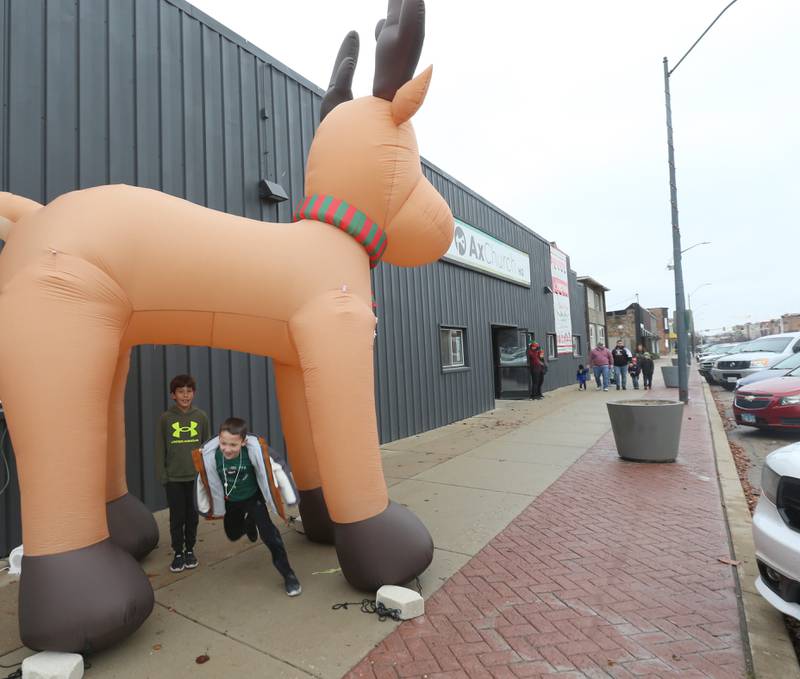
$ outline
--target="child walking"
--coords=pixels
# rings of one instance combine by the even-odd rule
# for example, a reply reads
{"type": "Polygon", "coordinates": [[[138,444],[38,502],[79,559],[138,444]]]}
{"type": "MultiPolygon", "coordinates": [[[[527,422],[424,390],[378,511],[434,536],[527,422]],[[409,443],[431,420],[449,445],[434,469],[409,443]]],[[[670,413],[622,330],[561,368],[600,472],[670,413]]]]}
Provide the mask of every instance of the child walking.
{"type": "Polygon", "coordinates": [[[643,356],[644,356],[641,362],[641,368],[643,376],[644,388],[645,390],[652,389],[652,379],[654,371],[654,364],[650,352],[645,352],[643,356]]]}
{"type": "Polygon", "coordinates": [[[225,533],[229,540],[236,541],[246,534],[253,543],[259,535],[271,554],[273,564],[283,578],[286,594],[291,597],[299,595],[302,590],[300,583],[289,563],[288,557],[281,535],[269,517],[268,508],[285,518],[283,499],[289,504],[296,504],[296,498],[291,483],[280,465],[270,457],[267,445],[263,440],[248,434],[246,421],[232,417],[222,422],[219,435],[206,443],[201,450],[194,451],[195,467],[199,473],[197,479],[197,502],[200,513],[207,518],[223,518],[225,533]]]}
{"type": "Polygon", "coordinates": [[[168,388],[175,404],[161,415],[157,429],[155,447],[156,470],[159,481],[164,485],[168,504],[171,544],[174,555],[170,568],[173,573],[198,567],[198,561],[194,553],[198,522],[198,515],[195,508],[193,494],[195,474],[191,451],[211,436],[207,414],[202,410],[193,406],[193,401],[196,391],[196,384],[192,375],[182,374],[173,377],[168,388]]]}
{"type": "Polygon", "coordinates": [[[628,372],[632,379],[634,389],[637,390],[639,389],[639,377],[641,373],[642,369],[638,362],[638,360],[635,355],[634,357],[632,357],[628,366],[628,372]]]}
{"type": "Polygon", "coordinates": [[[579,386],[579,390],[587,390],[587,383],[589,376],[589,370],[580,363],[577,370],[576,376],[579,386]]]}

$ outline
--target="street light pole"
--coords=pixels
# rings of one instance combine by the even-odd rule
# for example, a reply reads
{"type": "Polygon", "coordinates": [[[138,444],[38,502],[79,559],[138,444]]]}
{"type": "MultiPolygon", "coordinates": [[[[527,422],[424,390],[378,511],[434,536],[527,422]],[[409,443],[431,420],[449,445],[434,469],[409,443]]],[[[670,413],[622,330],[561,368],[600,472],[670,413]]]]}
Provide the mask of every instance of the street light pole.
{"type": "Polygon", "coordinates": [[[667,56],[663,60],[665,92],[670,194],[672,221],[672,231],[676,310],[676,326],[678,353],[679,399],[684,403],[688,403],[688,371],[687,360],[685,302],[682,270],[681,247],[677,200],[676,172],[675,168],[669,79],[670,75],[667,56]]]}
{"type": "Polygon", "coordinates": [[[686,314],[681,258],[680,233],[678,217],[676,177],[675,169],[669,81],[670,76],[708,32],[719,19],[737,0],[731,0],[681,58],[670,71],[667,56],[663,60],[669,165],[674,265],[678,354],[679,398],[684,403],[688,403],[688,372],[687,359],[686,314]]]}

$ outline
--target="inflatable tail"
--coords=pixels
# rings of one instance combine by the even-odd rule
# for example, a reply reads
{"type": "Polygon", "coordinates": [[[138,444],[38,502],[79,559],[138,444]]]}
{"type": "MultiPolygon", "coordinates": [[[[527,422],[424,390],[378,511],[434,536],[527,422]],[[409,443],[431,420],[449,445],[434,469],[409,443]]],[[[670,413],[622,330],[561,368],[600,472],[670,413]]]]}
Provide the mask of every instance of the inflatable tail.
{"type": "Polygon", "coordinates": [[[0,240],[6,241],[15,223],[25,216],[42,208],[42,205],[32,200],[13,194],[5,192],[0,192],[0,240]]]}

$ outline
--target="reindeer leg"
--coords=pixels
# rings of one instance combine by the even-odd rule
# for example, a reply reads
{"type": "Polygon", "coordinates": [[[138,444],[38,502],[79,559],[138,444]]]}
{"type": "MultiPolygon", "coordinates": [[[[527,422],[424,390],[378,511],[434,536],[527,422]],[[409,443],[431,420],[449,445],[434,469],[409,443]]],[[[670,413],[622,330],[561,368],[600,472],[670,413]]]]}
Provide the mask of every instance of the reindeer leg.
{"type": "Polygon", "coordinates": [[[414,514],[404,507],[389,502],[380,457],[374,402],[373,350],[375,318],[364,301],[348,293],[332,292],[318,298],[302,309],[290,322],[290,329],[302,370],[313,438],[324,495],[333,522],[337,553],[344,576],[355,588],[373,590],[384,584],[403,584],[425,570],[432,560],[433,544],[428,531],[414,514]]]}
{"type": "Polygon", "coordinates": [[[316,455],[312,438],[302,374],[298,367],[274,363],[282,426],[286,441],[293,474],[299,490],[299,508],[306,536],[310,541],[330,544],[334,544],[334,529],[323,494],[316,455]]]}
{"type": "Polygon", "coordinates": [[[7,284],[0,296],[0,317],[3,327],[0,337],[0,388],[14,445],[21,489],[24,550],[19,597],[20,638],[29,648],[78,652],[99,650],[129,635],[147,618],[153,607],[153,588],[134,559],[108,540],[105,509],[108,400],[115,369],[122,328],[130,312],[122,292],[105,273],[75,257],[52,253],[7,284]]]}
{"type": "Polygon", "coordinates": [[[124,406],[124,397],[130,362],[130,347],[121,346],[111,389],[108,411],[108,450],[106,480],[106,510],[108,529],[113,543],[133,556],[136,560],[141,560],[157,546],[159,539],[159,531],[153,515],[140,499],[130,493],[127,488],[125,458],[126,452],[124,406]]]}

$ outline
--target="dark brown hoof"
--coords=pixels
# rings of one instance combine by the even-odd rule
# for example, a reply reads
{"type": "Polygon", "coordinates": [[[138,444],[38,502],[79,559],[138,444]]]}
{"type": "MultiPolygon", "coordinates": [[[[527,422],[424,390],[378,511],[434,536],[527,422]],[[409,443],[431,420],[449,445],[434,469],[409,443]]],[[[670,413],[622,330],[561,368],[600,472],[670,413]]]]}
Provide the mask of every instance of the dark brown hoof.
{"type": "Polygon", "coordinates": [[[151,613],[154,602],[153,590],[146,576],[134,559],[107,539],[91,546],[59,554],[42,556],[23,556],[19,596],[19,615],[20,637],[24,644],[34,650],[89,653],[111,646],[133,633],[151,613]]]}
{"type": "Polygon", "coordinates": [[[305,534],[307,538],[313,542],[328,544],[335,544],[334,525],[328,512],[321,488],[311,490],[299,491],[299,508],[305,534]]]}
{"type": "Polygon", "coordinates": [[[336,550],[343,574],[349,583],[360,590],[374,591],[383,585],[403,585],[419,575],[430,565],[433,557],[433,541],[427,529],[417,516],[403,506],[391,501],[385,511],[372,518],[349,524],[335,524],[336,550]]]}
{"type": "Polygon", "coordinates": [[[128,493],[107,504],[107,520],[110,537],[112,542],[138,560],[142,559],[157,546],[159,539],[159,530],[152,513],[138,498],[128,493]]]}

